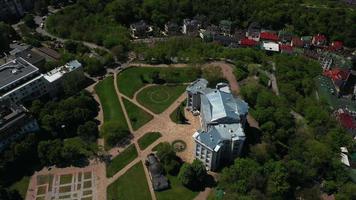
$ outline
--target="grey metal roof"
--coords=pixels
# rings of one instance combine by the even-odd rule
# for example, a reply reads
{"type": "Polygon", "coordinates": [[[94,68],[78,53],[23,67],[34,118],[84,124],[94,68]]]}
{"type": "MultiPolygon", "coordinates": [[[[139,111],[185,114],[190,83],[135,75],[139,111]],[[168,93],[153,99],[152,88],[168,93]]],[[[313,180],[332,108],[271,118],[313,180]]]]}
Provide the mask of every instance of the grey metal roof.
{"type": "Polygon", "coordinates": [[[237,122],[240,120],[239,115],[240,115],[236,101],[237,100],[233,97],[231,93],[224,92],[220,90],[216,89],[211,92],[201,96],[201,109],[204,111],[201,113],[205,115],[204,119],[206,119],[206,122],[218,122],[220,119],[224,118],[228,118],[233,122],[237,122]]]}
{"type": "Polygon", "coordinates": [[[1,66],[0,67],[0,90],[4,88],[9,85],[14,84],[24,78],[39,71],[39,69],[28,62],[21,58],[17,58],[1,66]]]}
{"type": "Polygon", "coordinates": [[[83,65],[77,60],[73,60],[69,62],[65,65],[69,67],[70,71],[74,70],[81,67],[83,65]]]}
{"type": "Polygon", "coordinates": [[[198,135],[196,139],[211,149],[214,150],[215,147],[224,141],[228,140],[230,141],[234,138],[238,137],[242,138],[246,137],[243,129],[240,123],[234,123],[232,124],[222,124],[216,125],[210,128],[207,132],[203,131],[198,131],[198,135]]]}
{"type": "Polygon", "coordinates": [[[208,84],[208,81],[204,79],[198,79],[192,83],[188,86],[186,90],[190,92],[195,93],[200,92],[206,88],[208,84]]]}
{"type": "Polygon", "coordinates": [[[154,154],[149,154],[147,157],[148,167],[151,177],[151,179],[154,190],[158,191],[159,190],[163,190],[169,187],[169,183],[167,178],[163,175],[162,168],[158,160],[154,154]]]}

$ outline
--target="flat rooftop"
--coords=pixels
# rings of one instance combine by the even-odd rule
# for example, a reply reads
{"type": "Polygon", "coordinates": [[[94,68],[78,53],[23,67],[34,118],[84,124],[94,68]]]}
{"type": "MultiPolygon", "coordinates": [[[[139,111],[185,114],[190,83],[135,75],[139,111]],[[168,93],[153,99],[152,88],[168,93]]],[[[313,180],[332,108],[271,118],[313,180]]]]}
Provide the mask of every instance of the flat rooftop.
{"type": "Polygon", "coordinates": [[[0,90],[10,85],[15,83],[20,80],[35,73],[39,71],[39,69],[28,62],[21,58],[17,58],[5,64],[0,66],[0,90]]]}

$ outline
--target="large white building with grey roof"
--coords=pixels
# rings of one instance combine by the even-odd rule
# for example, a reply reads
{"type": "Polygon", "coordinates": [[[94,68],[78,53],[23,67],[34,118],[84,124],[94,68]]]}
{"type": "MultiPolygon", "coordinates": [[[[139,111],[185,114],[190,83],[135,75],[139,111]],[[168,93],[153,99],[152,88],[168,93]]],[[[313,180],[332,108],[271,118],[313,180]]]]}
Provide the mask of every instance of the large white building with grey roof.
{"type": "Polygon", "coordinates": [[[18,57],[5,64],[0,66],[0,102],[7,100],[11,101],[13,103],[17,103],[25,101],[30,100],[36,99],[46,94],[54,95],[62,83],[63,77],[73,71],[81,70],[82,68],[81,64],[75,60],[68,63],[63,66],[56,68],[49,72],[45,74],[41,74],[38,68],[22,58],[18,57]]]}
{"type": "Polygon", "coordinates": [[[233,96],[231,92],[228,84],[222,83],[217,84],[215,89],[207,87],[208,81],[204,79],[198,79],[187,87],[187,109],[191,111],[194,114],[199,114],[201,123],[201,129],[196,131],[193,135],[196,144],[195,151],[195,157],[203,162],[208,170],[215,170],[219,168],[224,161],[231,161],[235,158],[240,155],[245,139],[245,135],[244,128],[248,111],[248,104],[242,100],[233,96]]]}

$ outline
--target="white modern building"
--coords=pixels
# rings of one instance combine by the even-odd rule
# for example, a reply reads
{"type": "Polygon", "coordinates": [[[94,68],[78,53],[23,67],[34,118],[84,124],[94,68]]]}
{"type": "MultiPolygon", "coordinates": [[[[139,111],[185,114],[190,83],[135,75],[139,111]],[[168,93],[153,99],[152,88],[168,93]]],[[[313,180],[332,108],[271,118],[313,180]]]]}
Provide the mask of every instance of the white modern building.
{"type": "Polygon", "coordinates": [[[23,102],[24,101],[36,99],[46,94],[53,95],[61,85],[63,77],[70,72],[82,69],[81,65],[77,60],[72,61],[45,74],[41,74],[38,68],[33,65],[22,58],[19,57],[1,66],[0,67],[0,101],[9,100],[13,103],[23,102]]]}
{"type": "Polygon", "coordinates": [[[242,100],[233,96],[228,85],[224,83],[218,83],[215,89],[209,88],[207,87],[208,81],[204,79],[198,79],[187,87],[186,91],[188,96],[187,101],[187,109],[191,111],[194,114],[199,114],[201,123],[201,129],[196,131],[193,135],[196,144],[195,151],[195,157],[203,162],[208,170],[215,170],[219,168],[224,161],[228,162],[240,155],[245,139],[244,128],[248,111],[248,104],[242,100]]]}

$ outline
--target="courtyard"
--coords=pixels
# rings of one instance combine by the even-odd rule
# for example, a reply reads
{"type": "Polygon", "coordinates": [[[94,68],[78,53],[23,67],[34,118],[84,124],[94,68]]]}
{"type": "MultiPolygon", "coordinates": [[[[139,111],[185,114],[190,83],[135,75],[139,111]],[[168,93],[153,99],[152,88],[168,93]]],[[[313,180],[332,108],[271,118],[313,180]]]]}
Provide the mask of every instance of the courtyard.
{"type": "Polygon", "coordinates": [[[178,181],[177,176],[168,176],[172,187],[162,192],[154,192],[147,169],[143,164],[146,158],[159,143],[166,142],[172,144],[178,156],[185,162],[191,163],[194,159],[194,142],[191,135],[201,126],[199,118],[183,108],[182,112],[187,123],[178,123],[171,120],[172,113],[177,113],[177,109],[183,105],[186,100],[185,88],[187,84],[197,78],[192,67],[165,68],[161,67],[131,67],[123,71],[107,77],[92,87],[92,92],[96,93],[103,115],[102,124],[111,121],[127,126],[132,135],[131,139],[127,140],[127,144],[107,149],[106,153],[111,157],[110,162],[93,162],[85,168],[62,168],[44,169],[32,176],[27,194],[28,199],[38,200],[45,199],[75,199],[82,200],[121,199],[143,199],[143,193],[145,197],[151,195],[151,199],[170,199],[174,196],[179,196],[183,199],[192,199],[199,194],[199,191],[192,191],[185,187],[178,181]],[[161,84],[153,83],[154,74],[158,72],[163,79],[168,80],[161,84]],[[138,183],[142,185],[143,192],[136,191],[127,187],[138,183]],[[167,83],[175,78],[181,79],[176,84],[167,83]]]}

